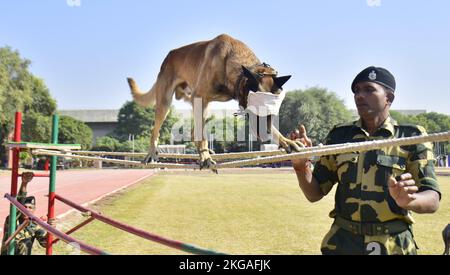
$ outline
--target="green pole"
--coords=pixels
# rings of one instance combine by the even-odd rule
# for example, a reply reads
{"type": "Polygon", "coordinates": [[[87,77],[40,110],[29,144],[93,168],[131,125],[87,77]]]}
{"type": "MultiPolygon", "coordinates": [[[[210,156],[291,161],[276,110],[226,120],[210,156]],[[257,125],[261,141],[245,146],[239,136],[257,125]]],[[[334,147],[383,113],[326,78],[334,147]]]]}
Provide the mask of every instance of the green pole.
{"type": "MultiPolygon", "coordinates": [[[[12,151],[12,162],[11,185],[11,190],[10,192],[11,196],[16,197],[17,195],[19,171],[20,149],[14,148],[12,151]]],[[[16,230],[17,216],[17,212],[16,207],[12,204],[10,204],[9,227],[8,236],[12,236],[16,230]]],[[[14,142],[21,142],[22,116],[22,112],[16,112],[15,115],[14,142]]],[[[8,255],[15,255],[15,238],[10,243],[8,250],[8,255]]],[[[5,231],[4,234],[8,234],[5,231]]]]}
{"type": "MultiPolygon", "coordinates": [[[[50,176],[49,189],[48,212],[48,219],[49,221],[54,218],[55,213],[54,209],[55,201],[56,179],[57,160],[57,156],[51,156],[51,163],[50,176]]],[[[52,144],[58,144],[58,123],[59,119],[57,115],[53,115],[52,124],[52,144]]],[[[46,255],[52,255],[53,234],[48,234],[47,238],[46,255]]]]}

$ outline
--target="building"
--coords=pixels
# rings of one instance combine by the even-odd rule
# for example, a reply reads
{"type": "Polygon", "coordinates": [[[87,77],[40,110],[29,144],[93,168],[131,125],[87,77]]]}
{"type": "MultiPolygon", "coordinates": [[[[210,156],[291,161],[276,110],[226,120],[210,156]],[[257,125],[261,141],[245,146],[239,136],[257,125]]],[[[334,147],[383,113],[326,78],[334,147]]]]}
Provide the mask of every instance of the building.
{"type": "Polygon", "coordinates": [[[105,136],[113,132],[117,128],[118,124],[118,119],[119,109],[115,110],[60,110],[59,113],[61,115],[69,116],[75,119],[79,120],[83,122],[92,129],[93,133],[93,143],[99,137],[105,136]]]}

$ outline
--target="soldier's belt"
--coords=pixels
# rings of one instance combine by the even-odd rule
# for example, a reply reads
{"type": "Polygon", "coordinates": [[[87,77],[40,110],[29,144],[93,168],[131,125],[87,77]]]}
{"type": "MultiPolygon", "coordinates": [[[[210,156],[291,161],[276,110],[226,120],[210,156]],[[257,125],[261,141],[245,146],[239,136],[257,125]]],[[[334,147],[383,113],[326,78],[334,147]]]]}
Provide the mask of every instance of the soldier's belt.
{"type": "Polygon", "coordinates": [[[337,216],[334,223],[343,229],[348,231],[354,234],[361,235],[365,235],[372,236],[393,234],[400,233],[409,229],[409,225],[405,222],[398,220],[381,223],[367,223],[355,222],[347,220],[341,217],[337,216]]]}

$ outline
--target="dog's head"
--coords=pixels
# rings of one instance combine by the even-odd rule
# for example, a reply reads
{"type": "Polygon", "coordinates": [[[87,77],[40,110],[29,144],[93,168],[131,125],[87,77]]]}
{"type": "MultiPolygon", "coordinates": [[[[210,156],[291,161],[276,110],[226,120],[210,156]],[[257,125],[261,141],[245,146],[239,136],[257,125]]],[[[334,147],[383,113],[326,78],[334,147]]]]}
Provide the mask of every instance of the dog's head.
{"type": "MultiPolygon", "coordinates": [[[[243,74],[246,79],[244,88],[239,99],[239,104],[243,109],[251,108],[249,100],[249,93],[260,93],[269,94],[272,96],[264,95],[263,97],[272,97],[277,98],[276,96],[281,94],[283,85],[290,79],[291,75],[279,77],[277,75],[277,71],[273,69],[270,65],[264,63],[251,69],[244,66],[242,66],[243,74]]],[[[261,140],[265,140],[268,133],[270,133],[272,124],[271,115],[267,115],[256,114],[256,127],[252,128],[253,133],[261,140]],[[265,121],[266,129],[267,133],[260,128],[260,120],[265,121]]],[[[258,94],[258,97],[263,96],[258,94]]]]}
{"type": "Polygon", "coordinates": [[[280,94],[282,90],[282,86],[292,77],[290,75],[278,77],[277,75],[277,71],[264,62],[263,64],[259,65],[252,69],[242,65],[243,74],[246,79],[245,88],[239,99],[239,105],[245,109],[247,106],[248,94],[251,92],[259,92],[275,94],[280,94]]]}

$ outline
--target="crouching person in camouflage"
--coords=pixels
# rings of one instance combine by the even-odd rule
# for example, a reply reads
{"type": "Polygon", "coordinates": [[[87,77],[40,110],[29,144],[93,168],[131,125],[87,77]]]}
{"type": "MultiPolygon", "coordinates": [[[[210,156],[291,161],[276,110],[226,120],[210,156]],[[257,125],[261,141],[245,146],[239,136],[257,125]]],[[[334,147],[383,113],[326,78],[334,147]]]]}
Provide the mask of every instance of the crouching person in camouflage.
{"type": "MultiPolygon", "coordinates": [[[[413,236],[412,227],[414,222],[411,212],[422,213],[434,213],[439,208],[440,194],[434,170],[434,160],[431,143],[410,146],[390,147],[382,149],[321,157],[312,170],[310,159],[293,160],[293,166],[296,172],[300,188],[310,202],[315,202],[320,200],[331,191],[332,187],[337,183],[335,198],[335,208],[329,215],[335,220],[330,230],[323,239],[321,250],[323,254],[376,254],[380,255],[405,254],[417,254],[417,246],[413,236]]],[[[335,126],[328,135],[326,141],[327,145],[414,136],[426,134],[423,127],[412,125],[400,125],[389,116],[389,109],[394,99],[395,80],[391,73],[382,68],[370,67],[358,74],[351,86],[360,118],[358,121],[335,126]]],[[[306,146],[312,146],[311,140],[307,137],[305,128],[301,126],[297,138],[306,146]]]]}
{"type": "MultiPolygon", "coordinates": [[[[37,225],[31,222],[18,233],[15,237],[15,255],[31,255],[33,245],[36,239],[42,247],[46,247],[47,233],[37,225]]],[[[22,181],[17,199],[20,203],[26,207],[31,213],[35,213],[36,203],[35,197],[31,196],[27,197],[27,185],[33,178],[33,173],[25,172],[22,176],[22,181]]],[[[10,223],[9,216],[5,219],[4,228],[4,233],[1,250],[1,255],[7,255],[9,244],[5,244],[9,237],[8,235],[10,223]]],[[[21,212],[17,211],[16,229],[27,220],[21,212]]],[[[54,227],[54,219],[48,223],[54,227]]],[[[45,220],[45,217],[40,218],[45,220]]]]}

